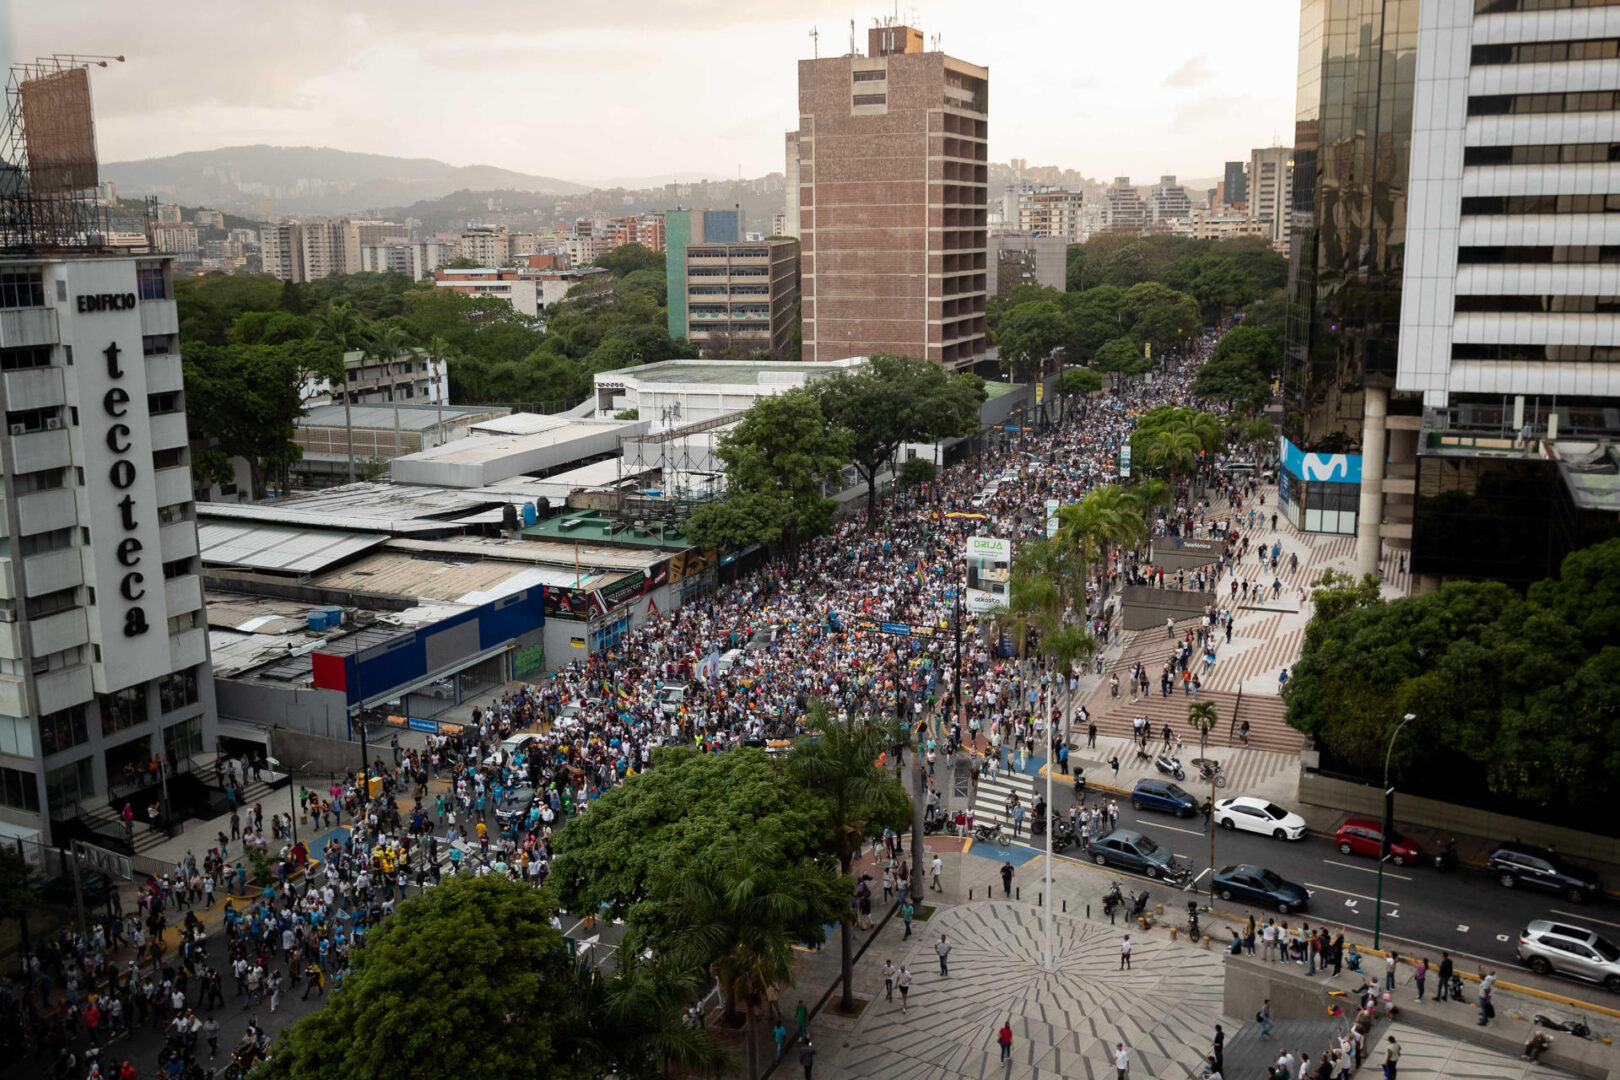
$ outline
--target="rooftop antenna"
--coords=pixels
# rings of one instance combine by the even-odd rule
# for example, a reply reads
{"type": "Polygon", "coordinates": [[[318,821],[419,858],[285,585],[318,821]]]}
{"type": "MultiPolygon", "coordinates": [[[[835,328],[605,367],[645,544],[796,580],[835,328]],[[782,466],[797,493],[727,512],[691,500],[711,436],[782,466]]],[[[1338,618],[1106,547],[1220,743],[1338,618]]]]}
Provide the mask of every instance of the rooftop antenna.
{"type": "Polygon", "coordinates": [[[814,58],[819,59],[819,30],[813,27],[809,34],[813,42],[813,54],[814,58]]]}
{"type": "Polygon", "coordinates": [[[849,56],[856,56],[856,40],[855,21],[852,17],[850,21],[850,49],[849,56]]]}
{"type": "Polygon", "coordinates": [[[940,52],[940,34],[936,32],[931,37],[932,51],[936,52],[940,52]]]}

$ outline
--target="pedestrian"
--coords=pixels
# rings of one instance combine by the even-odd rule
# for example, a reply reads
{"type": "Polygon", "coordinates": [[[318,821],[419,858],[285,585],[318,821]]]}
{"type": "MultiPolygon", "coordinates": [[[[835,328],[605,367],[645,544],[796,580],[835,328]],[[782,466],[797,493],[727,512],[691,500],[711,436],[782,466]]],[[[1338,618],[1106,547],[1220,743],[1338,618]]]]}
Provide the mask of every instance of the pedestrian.
{"type": "Polygon", "coordinates": [[[1114,1054],[1114,1066],[1116,1070],[1116,1080],[1128,1080],[1129,1070],[1129,1052],[1124,1046],[1122,1042],[1117,1042],[1114,1054]]]}
{"type": "Polygon", "coordinates": [[[1257,1013],[1256,1020],[1261,1024],[1261,1031],[1259,1039],[1263,1041],[1269,1038],[1274,1026],[1271,1013],[1271,1001],[1268,997],[1264,1002],[1262,1007],[1257,1013]]]}
{"type": "Polygon", "coordinates": [[[914,915],[914,907],[910,901],[906,900],[901,905],[901,914],[905,930],[903,940],[910,938],[912,930],[912,923],[914,915]]]}
{"type": "Polygon", "coordinates": [[[935,950],[938,956],[941,976],[948,976],[948,967],[947,960],[952,947],[946,934],[942,933],[939,941],[935,946],[935,950]]]}
{"type": "Polygon", "coordinates": [[[1212,1055],[1211,1060],[1217,1073],[1224,1070],[1224,1044],[1225,1038],[1222,1026],[1217,1022],[1212,1043],[1212,1055]]]}
{"type": "Polygon", "coordinates": [[[882,971],[884,980],[886,1000],[892,1002],[896,970],[891,959],[885,961],[882,971]]]}
{"type": "Polygon", "coordinates": [[[809,1011],[803,999],[799,999],[795,1012],[798,1039],[808,1039],[808,1032],[807,1027],[809,1016],[809,1011]]]}
{"type": "Polygon", "coordinates": [[[1013,877],[1015,872],[1010,860],[1007,860],[1001,869],[1000,874],[1003,882],[1004,892],[1004,897],[1010,897],[1013,877]]]}
{"type": "Polygon", "coordinates": [[[907,997],[912,980],[912,975],[903,963],[896,978],[896,985],[900,992],[903,1012],[907,1011],[907,997]]]}
{"type": "Polygon", "coordinates": [[[931,883],[930,888],[935,891],[943,891],[941,883],[942,863],[942,857],[936,852],[931,862],[931,883]]]}
{"type": "Polygon", "coordinates": [[[805,1080],[811,1080],[815,1056],[815,1049],[813,1043],[807,1040],[799,1052],[799,1059],[803,1068],[805,1080]]]}
{"type": "Polygon", "coordinates": [[[775,1061],[780,1061],[784,1052],[787,1033],[785,1025],[779,1017],[773,1028],[773,1038],[775,1045],[775,1061]]]}
{"type": "Polygon", "coordinates": [[[1394,1035],[1389,1035],[1386,1050],[1386,1057],[1383,1068],[1384,1080],[1396,1080],[1399,1060],[1401,1053],[1401,1047],[1394,1035]]]}
{"type": "Polygon", "coordinates": [[[1010,1024],[1011,1017],[999,1029],[997,1040],[1000,1046],[1000,1061],[1007,1062],[1010,1057],[1013,1039],[1013,1034],[1010,1024]]]}
{"type": "Polygon", "coordinates": [[[1453,962],[1448,952],[1443,952],[1441,961],[1438,967],[1438,981],[1436,994],[1434,998],[1435,1002],[1443,1002],[1449,999],[1453,970],[1453,962]]]}
{"type": "Polygon", "coordinates": [[[1130,935],[1126,933],[1120,948],[1120,970],[1131,970],[1131,954],[1132,946],[1130,935]]]}
{"type": "Polygon", "coordinates": [[[1395,988],[1395,974],[1399,959],[1398,952],[1392,949],[1386,956],[1386,966],[1384,988],[1386,992],[1393,992],[1395,988]]]}
{"type": "Polygon", "coordinates": [[[1491,998],[1497,976],[1494,969],[1481,981],[1478,996],[1479,1017],[1478,1026],[1486,1026],[1496,1013],[1491,998]]]}
{"type": "Polygon", "coordinates": [[[1428,971],[1428,962],[1426,957],[1418,962],[1414,972],[1414,981],[1417,991],[1417,1000],[1421,1002],[1424,998],[1425,981],[1428,971]]]}

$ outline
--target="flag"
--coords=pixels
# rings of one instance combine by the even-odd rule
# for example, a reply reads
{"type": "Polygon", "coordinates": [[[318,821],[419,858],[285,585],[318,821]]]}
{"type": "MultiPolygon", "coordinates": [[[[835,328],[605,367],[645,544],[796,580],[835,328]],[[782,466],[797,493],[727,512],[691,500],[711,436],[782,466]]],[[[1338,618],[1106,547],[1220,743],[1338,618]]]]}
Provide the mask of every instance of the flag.
{"type": "Polygon", "coordinates": [[[626,701],[630,700],[631,694],[620,685],[616,690],[617,695],[621,700],[626,701]]]}

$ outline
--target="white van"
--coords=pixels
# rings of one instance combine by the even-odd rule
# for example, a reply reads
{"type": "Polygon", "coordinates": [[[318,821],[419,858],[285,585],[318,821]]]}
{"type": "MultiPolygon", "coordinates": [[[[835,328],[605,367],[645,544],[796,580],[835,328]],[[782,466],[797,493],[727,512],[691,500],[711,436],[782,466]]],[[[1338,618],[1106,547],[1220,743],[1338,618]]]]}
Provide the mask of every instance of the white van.
{"type": "Polygon", "coordinates": [[[508,762],[514,760],[518,752],[522,751],[532,743],[537,742],[541,737],[536,733],[521,733],[509,737],[499,744],[496,750],[485,759],[485,765],[493,767],[501,761],[503,753],[508,762]]]}
{"type": "Polygon", "coordinates": [[[665,684],[657,693],[657,700],[660,711],[666,715],[675,715],[679,713],[687,695],[688,687],[686,683],[673,682],[665,684]]]}
{"type": "Polygon", "coordinates": [[[739,648],[734,648],[722,653],[717,662],[719,674],[729,673],[737,664],[743,655],[745,650],[739,648]]]}

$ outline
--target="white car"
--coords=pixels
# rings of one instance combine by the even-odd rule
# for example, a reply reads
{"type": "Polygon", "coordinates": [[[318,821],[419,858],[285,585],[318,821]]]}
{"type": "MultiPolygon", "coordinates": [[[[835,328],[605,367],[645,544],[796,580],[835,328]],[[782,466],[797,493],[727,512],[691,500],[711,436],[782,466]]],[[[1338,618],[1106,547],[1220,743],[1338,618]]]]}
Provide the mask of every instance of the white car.
{"type": "Polygon", "coordinates": [[[1242,830],[1265,834],[1281,839],[1295,840],[1303,838],[1307,831],[1307,824],[1304,818],[1264,799],[1252,797],[1236,797],[1216,801],[1214,808],[1214,819],[1217,824],[1229,830],[1242,830]]]}

